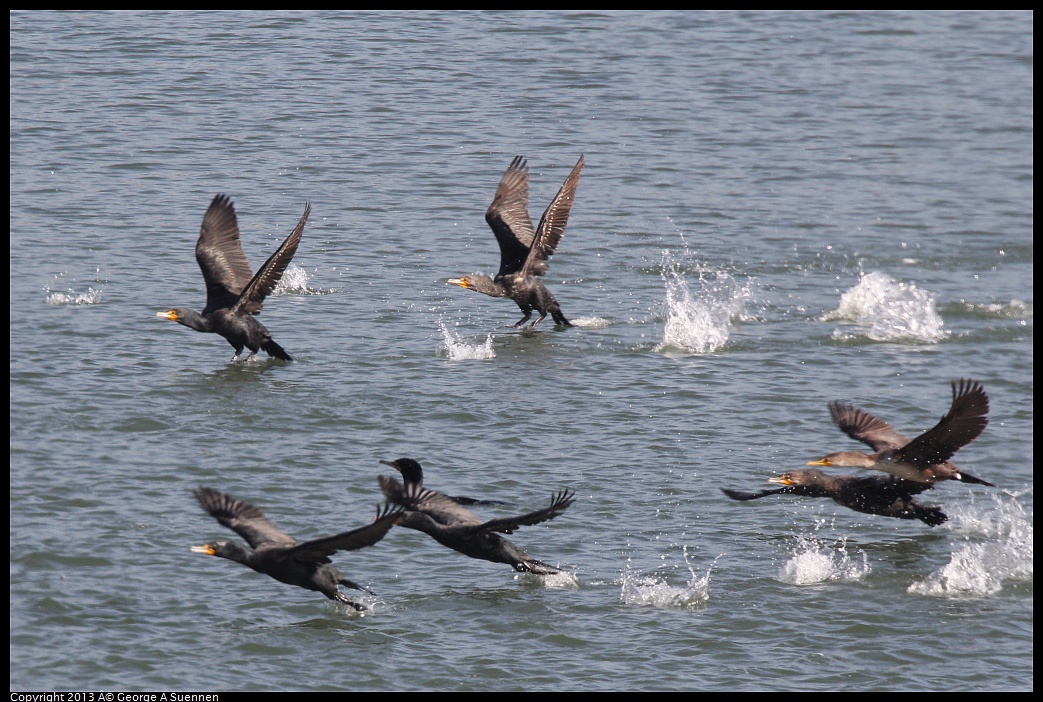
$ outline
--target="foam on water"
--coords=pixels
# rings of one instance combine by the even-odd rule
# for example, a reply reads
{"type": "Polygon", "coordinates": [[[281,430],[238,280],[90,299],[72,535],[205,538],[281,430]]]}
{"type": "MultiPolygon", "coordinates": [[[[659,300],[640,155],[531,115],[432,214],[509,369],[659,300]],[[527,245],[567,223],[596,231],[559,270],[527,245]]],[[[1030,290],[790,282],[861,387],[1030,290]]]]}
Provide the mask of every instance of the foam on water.
{"type": "Polygon", "coordinates": [[[525,574],[516,576],[523,578],[541,581],[543,586],[549,589],[578,589],[579,582],[576,576],[572,573],[566,571],[562,571],[558,573],[545,575],[525,574]]]}
{"type": "Polygon", "coordinates": [[[936,309],[934,294],[917,288],[913,283],[898,282],[882,272],[876,271],[863,275],[856,285],[842,294],[838,308],[820,317],[820,321],[849,321],[861,326],[864,331],[860,334],[853,335],[838,329],[833,332],[833,339],[848,339],[861,335],[875,341],[910,341],[922,343],[936,343],[950,334],[943,327],[943,321],[936,309]]]}
{"type": "Polygon", "coordinates": [[[1020,320],[1023,324],[1028,320],[1033,319],[1033,303],[1018,299],[1012,299],[1007,303],[974,303],[963,301],[959,304],[963,311],[986,318],[1001,319],[1013,319],[1020,320]]]}
{"type": "Polygon", "coordinates": [[[987,506],[972,505],[950,514],[950,524],[954,530],[964,535],[966,540],[952,554],[948,563],[924,579],[909,586],[909,593],[940,597],[981,596],[994,595],[1002,591],[1004,580],[1031,581],[1033,576],[1033,534],[1032,515],[1026,513],[1018,501],[1019,493],[993,493],[987,506]]]}
{"type": "Polygon", "coordinates": [[[489,334],[483,344],[469,344],[458,335],[449,330],[443,321],[439,323],[443,336],[443,341],[438,344],[438,353],[443,354],[451,360],[461,360],[490,359],[496,357],[492,346],[493,336],[489,334]]]}
{"type": "Polygon", "coordinates": [[[663,340],[654,350],[680,349],[692,353],[703,354],[712,353],[723,347],[729,337],[733,319],[742,314],[749,292],[746,286],[741,285],[725,271],[698,270],[698,277],[690,282],[679,262],[675,261],[669,252],[665,252],[661,274],[666,287],[666,317],[663,340]]]}
{"type": "Polygon", "coordinates": [[[682,547],[685,564],[691,577],[684,586],[671,585],[666,578],[653,575],[632,574],[629,560],[623,572],[620,601],[625,604],[645,604],[663,608],[684,607],[694,608],[705,606],[709,598],[710,571],[716,562],[717,558],[707,567],[705,576],[696,574],[688,559],[687,547],[682,547]]]}
{"type": "Polygon", "coordinates": [[[582,317],[568,320],[576,327],[595,329],[605,328],[611,325],[611,321],[605,318],[590,316],[592,317],[582,317]]]}
{"type": "Polygon", "coordinates": [[[871,571],[866,553],[860,550],[858,555],[854,559],[848,550],[845,538],[833,543],[828,543],[813,536],[801,535],[792,555],[782,567],[778,576],[780,581],[791,584],[800,585],[814,584],[829,581],[857,581],[866,577],[871,571]]]}
{"type": "Polygon", "coordinates": [[[303,267],[291,262],[285,271],[281,279],[272,292],[273,295],[288,294],[300,294],[319,295],[335,292],[333,289],[308,288],[309,275],[303,267]]]}
{"type": "Polygon", "coordinates": [[[89,288],[86,293],[76,293],[70,289],[64,292],[53,292],[48,289],[44,289],[48,293],[46,299],[47,304],[56,305],[91,305],[100,303],[101,299],[102,291],[89,288]]]}

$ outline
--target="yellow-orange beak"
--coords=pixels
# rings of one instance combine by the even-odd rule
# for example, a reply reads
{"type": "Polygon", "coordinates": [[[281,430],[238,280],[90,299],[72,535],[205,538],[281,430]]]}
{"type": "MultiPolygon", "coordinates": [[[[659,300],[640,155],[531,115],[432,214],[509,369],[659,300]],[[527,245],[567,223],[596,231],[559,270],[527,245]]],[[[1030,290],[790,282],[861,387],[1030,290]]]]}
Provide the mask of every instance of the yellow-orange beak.
{"type": "Polygon", "coordinates": [[[175,310],[169,310],[157,313],[156,316],[167,319],[172,321],[176,321],[180,318],[175,310]]]}

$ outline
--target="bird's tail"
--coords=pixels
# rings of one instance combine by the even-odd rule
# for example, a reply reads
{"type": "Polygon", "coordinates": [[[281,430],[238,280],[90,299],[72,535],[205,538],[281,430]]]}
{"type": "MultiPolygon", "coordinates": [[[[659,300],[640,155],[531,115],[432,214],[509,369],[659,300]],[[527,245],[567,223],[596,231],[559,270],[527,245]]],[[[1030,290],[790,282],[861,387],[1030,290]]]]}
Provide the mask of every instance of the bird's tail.
{"type": "Polygon", "coordinates": [[[995,487],[995,485],[989,482],[966,473],[961,472],[957,474],[960,481],[967,483],[978,484],[991,487],[995,487]]]}
{"type": "Polygon", "coordinates": [[[569,327],[574,326],[563,314],[559,309],[552,309],[550,311],[553,319],[555,323],[560,325],[569,327]]]}
{"type": "Polygon", "coordinates": [[[285,361],[292,361],[291,356],[277,343],[273,340],[269,340],[261,347],[266,351],[268,355],[285,361]]]}

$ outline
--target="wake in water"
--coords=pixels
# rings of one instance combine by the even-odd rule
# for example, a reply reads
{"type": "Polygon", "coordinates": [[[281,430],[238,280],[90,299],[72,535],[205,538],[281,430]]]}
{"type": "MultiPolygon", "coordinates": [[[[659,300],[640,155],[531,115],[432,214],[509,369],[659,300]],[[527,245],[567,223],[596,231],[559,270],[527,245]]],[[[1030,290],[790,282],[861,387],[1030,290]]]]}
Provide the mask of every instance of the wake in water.
{"type": "Polygon", "coordinates": [[[604,318],[591,316],[592,317],[585,317],[575,318],[570,320],[574,327],[593,329],[598,329],[605,328],[611,325],[610,320],[604,318]]]}
{"type": "Polygon", "coordinates": [[[778,576],[780,581],[796,585],[805,585],[831,581],[856,581],[864,579],[871,571],[865,551],[859,551],[861,558],[852,558],[847,548],[846,537],[832,544],[811,536],[801,535],[792,555],[782,567],[778,576]]]}
{"type": "Polygon", "coordinates": [[[666,317],[663,340],[654,350],[680,349],[691,353],[704,354],[715,352],[727,342],[731,330],[732,320],[743,313],[749,294],[748,287],[741,285],[727,273],[722,271],[699,272],[698,278],[690,282],[683,271],[680,262],[674,261],[669,251],[665,252],[661,275],[666,286],[666,317]]]}
{"type": "Polygon", "coordinates": [[[968,540],[951,555],[949,563],[919,582],[914,583],[907,589],[911,593],[931,596],[948,597],[968,596],[975,597],[994,595],[1002,591],[1004,581],[1011,580],[1031,582],[1033,575],[1033,530],[1032,515],[1026,513],[1018,501],[1019,494],[993,494],[991,506],[983,507],[972,506],[950,516],[950,523],[955,531],[965,534],[968,540]]]}
{"type": "Polygon", "coordinates": [[[654,576],[636,575],[632,573],[628,561],[623,574],[620,601],[625,604],[647,604],[662,608],[679,607],[700,608],[705,606],[709,598],[710,571],[718,559],[715,559],[707,568],[705,576],[697,575],[688,560],[687,547],[682,547],[686,566],[691,576],[688,582],[683,586],[675,586],[668,583],[666,579],[654,576]]]}
{"type": "MultiPolygon", "coordinates": [[[[882,272],[872,272],[862,276],[858,284],[842,294],[838,308],[820,317],[820,321],[850,321],[864,328],[864,336],[875,341],[909,341],[921,343],[937,343],[949,334],[943,327],[943,322],[936,310],[934,294],[918,289],[914,284],[898,282],[882,272]]],[[[832,337],[839,340],[850,339],[854,336],[835,329],[832,337]]]]}
{"type": "Polygon", "coordinates": [[[102,291],[89,288],[86,293],[76,293],[71,290],[64,292],[52,292],[48,289],[44,289],[48,293],[46,300],[47,304],[56,305],[91,305],[100,303],[102,291]]]}
{"type": "Polygon", "coordinates": [[[439,322],[443,337],[443,341],[439,343],[439,352],[444,354],[451,360],[490,359],[496,357],[492,345],[494,336],[488,335],[484,344],[477,345],[469,344],[460,337],[449,330],[443,322],[439,322]]]}

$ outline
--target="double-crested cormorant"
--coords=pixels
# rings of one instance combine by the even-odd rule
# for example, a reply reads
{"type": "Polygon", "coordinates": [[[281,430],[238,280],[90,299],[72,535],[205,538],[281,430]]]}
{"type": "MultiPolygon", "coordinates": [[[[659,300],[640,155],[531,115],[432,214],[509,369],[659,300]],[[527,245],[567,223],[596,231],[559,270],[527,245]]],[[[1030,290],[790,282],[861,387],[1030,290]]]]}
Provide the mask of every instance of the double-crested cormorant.
{"type": "Polygon", "coordinates": [[[876,453],[870,454],[854,451],[842,451],[829,454],[806,465],[830,467],[855,467],[883,471],[906,480],[930,484],[945,480],[955,480],[989,486],[993,484],[964,472],[948,461],[958,450],[978,437],[987,425],[988,398],[981,384],[975,381],[962,379],[958,382],[952,382],[953,400],[948,413],[932,428],[911,440],[894,430],[887,422],[851,405],[835,401],[829,404],[831,416],[840,429],[849,436],[870,446],[876,453]]]}
{"type": "Polygon", "coordinates": [[[380,476],[380,485],[388,500],[406,510],[398,521],[399,525],[426,533],[443,545],[472,558],[507,564],[517,571],[543,575],[557,574],[563,572],[531,557],[499,534],[510,534],[522,526],[535,525],[555,518],[575,501],[574,493],[567,489],[555,494],[548,506],[526,514],[483,521],[452,498],[435,491],[423,488],[419,483],[409,482],[404,485],[392,477],[380,476]]]}
{"type": "Polygon", "coordinates": [[[525,315],[514,326],[520,326],[530,319],[535,308],[540,314],[533,327],[549,314],[557,325],[573,326],[562,313],[556,299],[537,277],[545,274],[548,267],[547,260],[555,251],[563,235],[574,199],[584,161],[582,155],[544,214],[535,232],[528,211],[528,169],[526,160],[519,156],[514,158],[501,180],[492,203],[486,213],[486,220],[496,236],[501,252],[500,269],[494,278],[479,274],[451,279],[447,282],[495,297],[509,297],[517,303],[525,315]]]}
{"type": "MultiPolygon", "coordinates": [[[[415,460],[408,458],[400,458],[393,461],[382,460],[378,462],[392,467],[399,471],[402,476],[404,486],[408,489],[411,485],[422,486],[423,482],[423,471],[421,465],[415,460]]],[[[508,503],[495,500],[483,500],[462,496],[446,496],[450,499],[462,505],[474,506],[495,505],[504,505],[508,503]]]]}
{"type": "Polygon", "coordinates": [[[816,469],[804,469],[789,472],[777,477],[769,478],[768,482],[784,485],[782,488],[765,490],[753,493],[721,488],[725,494],[734,500],[747,501],[777,494],[791,494],[806,497],[829,497],[839,504],[859,512],[903,519],[917,519],[931,526],[937,526],[947,521],[948,517],[939,507],[922,505],[914,501],[913,496],[931,488],[931,484],[904,480],[890,476],[875,475],[863,476],[830,476],[816,469]]]}
{"type": "Polygon", "coordinates": [[[346,578],[332,565],[329,555],[339,551],[350,551],[373,545],[381,540],[403,513],[386,505],[379,510],[373,523],[352,531],[299,543],[282,531],[266,518],[259,508],[248,502],[234,499],[212,488],[199,487],[192,492],[203,508],[221,524],[234,531],[249,543],[249,548],[236,541],[216,541],[190,549],[195,552],[223,557],[240,563],[284,583],[320,592],[330,599],[364,611],[364,606],[350,599],[339,591],[338,585],[369,592],[366,588],[346,578]]]}
{"type": "Polygon", "coordinates": [[[250,348],[249,360],[262,348],[271,356],[288,361],[292,360],[283,348],[273,340],[268,329],[253,317],[261,312],[264,299],[277,285],[298,247],[310,210],[310,202],[296,227],[282,244],[253,275],[242,248],[235,210],[227,195],[219,194],[214,198],[205,214],[196,247],[196,257],[207,286],[207,303],[201,315],[185,308],[173,308],[156,315],[200,331],[216,333],[224,337],[236,350],[232,362],[238,361],[244,348],[250,348]]]}

